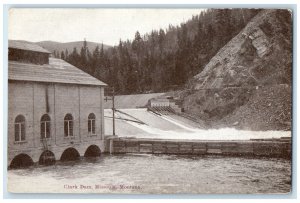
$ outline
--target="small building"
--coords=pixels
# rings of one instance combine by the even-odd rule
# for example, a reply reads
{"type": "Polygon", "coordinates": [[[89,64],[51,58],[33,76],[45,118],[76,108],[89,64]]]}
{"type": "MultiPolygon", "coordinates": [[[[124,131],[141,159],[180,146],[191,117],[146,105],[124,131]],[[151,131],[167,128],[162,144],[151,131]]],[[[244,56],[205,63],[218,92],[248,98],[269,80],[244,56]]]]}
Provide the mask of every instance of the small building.
{"type": "Polygon", "coordinates": [[[168,107],[170,106],[170,102],[169,99],[165,98],[153,98],[155,99],[151,99],[150,102],[150,106],[153,107],[168,107]]]}
{"type": "Polygon", "coordinates": [[[106,84],[68,63],[63,60],[50,57],[50,52],[35,44],[25,42],[9,40],[8,69],[8,165],[12,167],[21,165],[25,165],[39,162],[41,164],[46,163],[47,159],[56,160],[61,160],[77,158],[80,156],[99,155],[104,149],[104,114],[103,110],[104,92],[104,88],[106,84]]]}
{"type": "Polygon", "coordinates": [[[182,104],[182,101],[178,99],[174,99],[173,97],[167,96],[168,97],[158,98],[154,98],[149,100],[148,105],[149,107],[157,110],[160,111],[160,110],[165,111],[167,109],[168,109],[173,112],[180,113],[181,113],[183,109],[181,108],[182,104]]]}

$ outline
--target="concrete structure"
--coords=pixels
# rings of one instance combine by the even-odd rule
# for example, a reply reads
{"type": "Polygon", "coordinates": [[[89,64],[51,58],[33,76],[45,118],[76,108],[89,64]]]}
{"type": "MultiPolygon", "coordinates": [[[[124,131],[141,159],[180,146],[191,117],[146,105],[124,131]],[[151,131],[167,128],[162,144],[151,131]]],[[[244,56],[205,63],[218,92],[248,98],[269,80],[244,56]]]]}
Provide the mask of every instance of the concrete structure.
{"type": "Polygon", "coordinates": [[[170,102],[169,99],[163,98],[154,98],[156,99],[151,99],[150,102],[150,106],[153,107],[168,107],[170,106],[170,102]]]}
{"type": "Polygon", "coordinates": [[[173,97],[167,97],[163,98],[154,98],[149,100],[148,105],[148,109],[150,106],[150,109],[157,111],[165,111],[167,108],[174,112],[179,113],[183,112],[182,111],[182,107],[181,109],[182,104],[181,103],[183,102],[178,99],[174,99],[173,97]]]}
{"type": "Polygon", "coordinates": [[[230,141],[218,140],[214,141],[202,140],[173,140],[151,139],[138,139],[120,138],[116,138],[110,137],[106,142],[107,148],[109,148],[108,143],[109,139],[113,140],[111,152],[116,154],[133,153],[160,154],[194,155],[207,155],[211,154],[218,155],[243,156],[254,156],[277,157],[291,158],[291,139],[283,137],[278,139],[245,140],[235,140],[230,141]]]}
{"type": "Polygon", "coordinates": [[[17,42],[17,47],[14,41],[9,41],[9,53],[18,53],[18,57],[9,55],[8,78],[8,165],[13,167],[26,165],[38,162],[42,164],[51,159],[60,160],[78,158],[79,156],[98,155],[104,150],[104,116],[103,112],[104,90],[104,83],[60,59],[49,58],[50,53],[35,45],[17,42]],[[29,56],[32,58],[24,61],[24,56],[29,56]],[[38,57],[33,60],[32,57],[38,57]]]}

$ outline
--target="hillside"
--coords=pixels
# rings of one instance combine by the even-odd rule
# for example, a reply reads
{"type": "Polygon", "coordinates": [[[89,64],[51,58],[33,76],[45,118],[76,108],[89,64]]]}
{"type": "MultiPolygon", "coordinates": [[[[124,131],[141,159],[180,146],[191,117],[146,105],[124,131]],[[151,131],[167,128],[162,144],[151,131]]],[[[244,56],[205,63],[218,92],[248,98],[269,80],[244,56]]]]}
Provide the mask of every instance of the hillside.
{"type": "Polygon", "coordinates": [[[247,24],[245,28],[222,48],[217,53],[209,62],[200,73],[195,76],[188,82],[186,90],[180,92],[180,95],[184,101],[184,107],[187,113],[192,114],[205,121],[208,127],[233,127],[242,129],[261,130],[279,129],[288,130],[291,128],[291,91],[292,69],[292,34],[291,13],[286,10],[264,10],[259,13],[247,24]]]}
{"type": "MultiPolygon", "coordinates": [[[[48,50],[53,53],[55,51],[60,54],[63,50],[64,53],[67,49],[69,54],[70,53],[73,51],[74,47],[80,52],[81,48],[83,45],[83,41],[68,42],[64,43],[52,41],[41,41],[35,43],[37,44],[48,50]]],[[[87,41],[87,45],[89,49],[90,50],[94,50],[98,45],[100,48],[102,44],[100,43],[91,42],[87,41]]],[[[105,50],[109,48],[111,47],[108,45],[103,44],[104,51],[105,50]]]]}
{"type": "Polygon", "coordinates": [[[142,36],[137,29],[132,39],[120,40],[118,45],[108,49],[107,51],[100,49],[96,50],[91,47],[81,47],[75,52],[71,52],[65,53],[63,59],[104,82],[110,86],[114,87],[117,94],[123,95],[144,93],[163,92],[181,89],[189,78],[200,72],[203,68],[218,51],[221,48],[244,28],[249,21],[261,10],[259,9],[208,9],[203,11],[177,26],[170,25],[167,29],[152,30],[142,36]]]}

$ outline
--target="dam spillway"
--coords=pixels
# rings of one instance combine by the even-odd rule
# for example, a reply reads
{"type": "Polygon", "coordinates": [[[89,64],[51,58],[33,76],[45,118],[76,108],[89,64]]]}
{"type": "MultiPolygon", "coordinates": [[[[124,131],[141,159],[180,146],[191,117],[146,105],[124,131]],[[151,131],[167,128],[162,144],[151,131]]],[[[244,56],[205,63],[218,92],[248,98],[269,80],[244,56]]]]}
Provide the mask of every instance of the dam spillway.
{"type": "MultiPolygon", "coordinates": [[[[117,154],[124,153],[168,154],[191,155],[204,155],[208,154],[244,156],[291,157],[291,135],[289,131],[261,131],[239,130],[231,128],[217,129],[200,129],[195,122],[182,118],[177,115],[159,115],[149,112],[145,109],[122,109],[126,114],[130,115],[130,120],[127,115],[118,113],[116,115],[119,120],[116,120],[116,128],[117,136],[106,136],[106,151],[117,154]],[[133,118],[143,122],[143,123],[129,121],[133,118]]],[[[106,135],[110,134],[112,119],[109,118],[110,110],[105,110],[106,120],[105,118],[106,135]]]]}

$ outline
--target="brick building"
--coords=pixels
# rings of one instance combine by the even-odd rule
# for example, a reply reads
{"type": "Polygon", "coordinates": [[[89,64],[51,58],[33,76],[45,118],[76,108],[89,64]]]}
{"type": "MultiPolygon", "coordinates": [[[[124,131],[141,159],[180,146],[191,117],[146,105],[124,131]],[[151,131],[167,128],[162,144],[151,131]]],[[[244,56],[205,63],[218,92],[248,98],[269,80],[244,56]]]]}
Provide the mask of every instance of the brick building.
{"type": "Polygon", "coordinates": [[[8,165],[12,167],[27,165],[34,163],[44,164],[57,160],[74,159],[80,156],[94,156],[99,155],[101,151],[104,151],[104,124],[103,105],[104,87],[107,85],[63,60],[50,57],[50,52],[34,44],[17,41],[9,41],[8,86],[8,165]]]}

